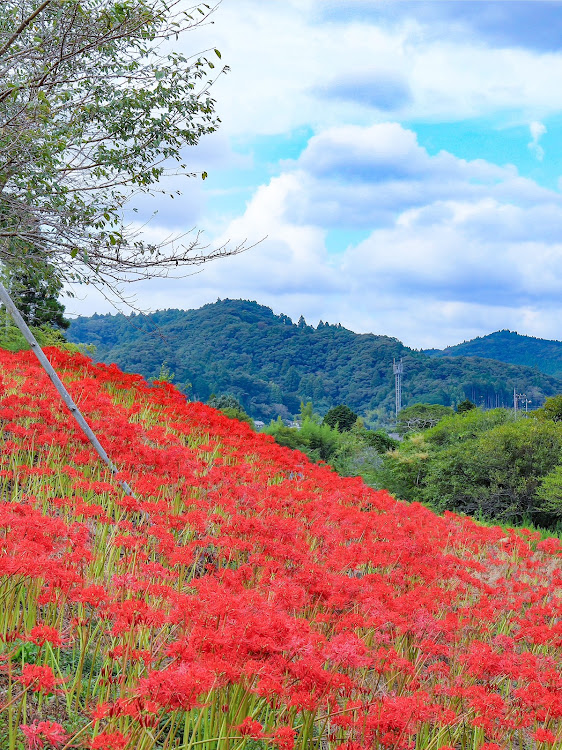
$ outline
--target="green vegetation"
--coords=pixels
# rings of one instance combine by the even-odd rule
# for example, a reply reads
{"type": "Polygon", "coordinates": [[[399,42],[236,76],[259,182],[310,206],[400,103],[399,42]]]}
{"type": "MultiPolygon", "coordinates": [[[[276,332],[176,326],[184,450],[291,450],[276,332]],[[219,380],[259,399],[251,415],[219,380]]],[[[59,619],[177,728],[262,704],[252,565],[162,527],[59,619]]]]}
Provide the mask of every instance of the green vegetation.
{"type": "MultiPolygon", "coordinates": [[[[70,351],[87,353],[93,355],[95,348],[92,346],[71,343],[67,341],[63,333],[60,329],[47,325],[31,325],[30,327],[41,347],[55,346],[70,351]]],[[[0,348],[15,352],[30,348],[23,336],[3,307],[0,310],[0,348]]]]}
{"type": "Polygon", "coordinates": [[[409,434],[399,446],[385,455],[378,477],[380,484],[404,500],[425,502],[438,511],[449,510],[511,524],[531,524],[556,530],[562,511],[562,423],[548,417],[561,400],[560,396],[547,400],[543,410],[533,416],[515,418],[513,411],[498,409],[485,412],[479,409],[471,409],[444,417],[434,426],[424,431],[409,434]]]}
{"type": "Polygon", "coordinates": [[[471,410],[476,408],[476,406],[473,402],[468,399],[465,399],[465,400],[458,404],[457,409],[456,408],[457,413],[464,413],[471,410]]]}
{"type": "MultiPolygon", "coordinates": [[[[377,486],[378,473],[382,464],[382,455],[387,451],[397,447],[398,443],[381,430],[373,431],[366,429],[361,418],[356,417],[348,429],[342,429],[339,421],[332,425],[312,411],[312,403],[301,404],[300,419],[300,428],[286,426],[280,417],[272,422],[262,431],[273,436],[280,445],[300,450],[314,461],[329,463],[341,476],[361,476],[368,485],[377,486]]],[[[333,410],[338,415],[354,414],[349,408],[343,405],[333,410]]]]}
{"type": "Polygon", "coordinates": [[[441,419],[452,414],[454,410],[450,407],[439,404],[414,404],[401,410],[398,415],[397,422],[397,429],[401,434],[426,430],[436,425],[441,419]]]}
{"type": "Polygon", "coordinates": [[[196,400],[206,402],[211,394],[231,393],[248,413],[267,422],[280,416],[286,420],[298,413],[301,401],[313,403],[315,411],[323,415],[338,404],[345,404],[371,427],[388,426],[394,419],[394,380],[392,372],[392,359],[402,357],[404,362],[403,401],[405,406],[422,403],[454,407],[465,399],[484,407],[511,406],[514,388],[526,393],[536,406],[562,389],[560,381],[533,369],[470,357],[432,358],[423,353],[409,349],[396,339],[374,334],[356,334],[339,325],[322,322],[315,328],[302,320],[296,325],[285,315],[276,315],[268,308],[253,302],[238,300],[222,300],[193,311],[167,310],[145,315],[97,315],[72,321],[68,335],[72,342],[93,344],[97,347],[96,358],[106,363],[115,362],[126,371],[138,372],[151,381],[158,376],[164,358],[176,375],[175,384],[196,400]]]}
{"type": "Polygon", "coordinates": [[[323,423],[331,427],[336,429],[340,432],[349,432],[358,419],[358,415],[345,405],[339,405],[329,410],[324,418],[323,423]]]}
{"type": "Polygon", "coordinates": [[[60,281],[86,281],[120,296],[120,282],[170,275],[173,271],[239,250],[219,248],[206,252],[196,233],[185,242],[165,242],[166,248],[144,241],[137,230],[124,223],[124,207],[134,193],[156,194],[158,181],[166,174],[193,176],[185,163],[185,147],[196,145],[201,137],[215,131],[219,123],[209,91],[221,56],[218,50],[210,51],[210,58],[174,51],[169,45],[202,22],[214,11],[205,2],[188,10],[166,0],[99,0],[83,2],[64,0],[3,0],[0,22],[0,185],[0,260],[5,264],[17,260],[21,244],[27,245],[27,256],[40,263],[47,261],[60,281]]]}
{"type": "Polygon", "coordinates": [[[58,299],[62,291],[63,285],[52,266],[45,262],[39,262],[29,257],[24,245],[17,252],[18,259],[4,265],[0,277],[0,281],[6,288],[23,317],[29,326],[47,326],[51,328],[62,330],[67,329],[71,322],[64,317],[64,306],[58,299]]]}
{"type": "Polygon", "coordinates": [[[440,350],[428,350],[427,354],[434,357],[447,357],[466,356],[486,358],[508,363],[533,367],[546,374],[562,378],[562,341],[548,340],[518,334],[509,330],[501,330],[491,334],[440,350]]]}
{"type": "Polygon", "coordinates": [[[227,416],[249,424],[254,427],[253,419],[248,415],[238,400],[233,396],[229,394],[217,396],[212,395],[208,402],[208,405],[221,411],[227,416]]]}

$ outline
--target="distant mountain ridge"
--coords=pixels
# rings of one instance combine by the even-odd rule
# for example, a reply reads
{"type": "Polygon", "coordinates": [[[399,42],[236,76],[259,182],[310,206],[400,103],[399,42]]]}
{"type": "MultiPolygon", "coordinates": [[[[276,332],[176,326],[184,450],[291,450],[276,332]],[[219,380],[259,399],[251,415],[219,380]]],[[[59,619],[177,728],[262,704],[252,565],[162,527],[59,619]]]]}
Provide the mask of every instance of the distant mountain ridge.
{"type": "Polygon", "coordinates": [[[317,327],[307,325],[303,317],[295,324],[287,315],[277,315],[269,308],[252,301],[224,299],[195,310],[164,310],[145,315],[98,315],[74,319],[67,335],[72,342],[94,344],[97,348],[95,359],[108,363],[115,362],[126,371],[138,372],[148,379],[158,378],[163,362],[176,374],[174,382],[194,399],[206,401],[211,394],[234,394],[253,417],[268,420],[279,415],[287,417],[298,412],[301,401],[312,401],[316,410],[323,414],[332,406],[344,403],[366,418],[371,425],[391,421],[394,410],[394,391],[393,358],[404,358],[403,404],[424,402],[454,405],[466,398],[487,407],[512,405],[514,387],[527,395],[537,407],[546,397],[562,391],[562,382],[533,368],[477,357],[430,355],[407,348],[397,339],[381,335],[355,333],[337,324],[320,323],[317,327]]]}
{"type": "Polygon", "coordinates": [[[474,356],[492,359],[512,364],[534,367],[545,373],[562,379],[562,341],[542,339],[519,334],[510,330],[505,329],[440,350],[428,350],[424,352],[433,357],[474,356]]]}

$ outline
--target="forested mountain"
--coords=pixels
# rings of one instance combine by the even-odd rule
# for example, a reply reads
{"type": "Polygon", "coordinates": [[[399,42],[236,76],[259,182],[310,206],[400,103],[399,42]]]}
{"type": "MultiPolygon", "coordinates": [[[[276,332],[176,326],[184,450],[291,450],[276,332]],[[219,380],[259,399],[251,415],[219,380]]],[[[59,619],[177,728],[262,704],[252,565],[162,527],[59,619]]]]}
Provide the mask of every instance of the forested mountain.
{"type": "Polygon", "coordinates": [[[298,412],[301,401],[311,401],[320,414],[336,404],[345,403],[373,424],[390,419],[394,408],[393,359],[402,357],[404,362],[403,403],[429,402],[453,405],[466,398],[488,407],[512,405],[514,387],[533,400],[533,406],[539,405],[545,397],[562,391],[562,383],[533,369],[472,357],[434,357],[408,348],[395,338],[371,334],[357,334],[337,324],[320,323],[315,329],[301,318],[296,324],[287,316],[274,314],[270,308],[248,301],[226,299],[195,310],[165,310],[146,315],[99,315],[74,319],[67,336],[72,342],[95,344],[97,361],[117,363],[122,369],[143,374],[148,379],[158,378],[163,362],[175,375],[174,382],[193,398],[205,401],[212,394],[230,393],[237,397],[252,416],[266,420],[280,415],[286,417],[298,412]]]}
{"type": "Polygon", "coordinates": [[[467,356],[475,356],[493,359],[508,363],[536,367],[542,372],[551,375],[562,378],[562,341],[542,339],[518,334],[509,330],[501,330],[485,336],[476,338],[441,350],[426,350],[427,354],[434,357],[467,356]]]}

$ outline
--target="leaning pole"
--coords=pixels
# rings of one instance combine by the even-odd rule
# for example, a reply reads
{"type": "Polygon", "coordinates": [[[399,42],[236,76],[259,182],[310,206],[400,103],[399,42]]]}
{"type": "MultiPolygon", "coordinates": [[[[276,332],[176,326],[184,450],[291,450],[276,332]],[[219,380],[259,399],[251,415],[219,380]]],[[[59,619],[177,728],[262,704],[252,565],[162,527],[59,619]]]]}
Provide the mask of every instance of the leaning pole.
{"type": "MultiPolygon", "coordinates": [[[[39,345],[36,339],[18,310],[4,286],[0,282],[0,299],[5,305],[8,311],[42,366],[81,429],[92,445],[100,458],[109,468],[114,475],[120,470],[111,460],[82,414],[39,345]]],[[[119,485],[127,495],[135,496],[127,481],[118,481],[119,485]]]]}

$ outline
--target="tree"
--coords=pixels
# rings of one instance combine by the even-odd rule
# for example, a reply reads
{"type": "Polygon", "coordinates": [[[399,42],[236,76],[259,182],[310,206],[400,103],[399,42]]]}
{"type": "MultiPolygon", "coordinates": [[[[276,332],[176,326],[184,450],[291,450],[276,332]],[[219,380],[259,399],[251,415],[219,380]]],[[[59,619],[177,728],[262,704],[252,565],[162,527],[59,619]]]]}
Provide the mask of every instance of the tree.
{"type": "Polygon", "coordinates": [[[392,438],[383,430],[380,429],[375,431],[365,430],[362,434],[365,442],[372,447],[376,449],[377,453],[381,454],[385,454],[387,451],[396,450],[400,442],[392,438]]]}
{"type": "MultiPolygon", "coordinates": [[[[196,144],[201,136],[214,131],[218,124],[209,88],[214,61],[204,56],[188,58],[177,52],[162,52],[170,41],[209,17],[216,8],[203,4],[183,12],[181,0],[4,0],[0,12],[0,263],[16,262],[22,242],[29,248],[29,260],[50,265],[57,280],[93,283],[117,292],[124,282],[181,272],[181,268],[244,249],[223,247],[207,250],[194,235],[186,245],[177,240],[164,246],[144,242],[124,222],[123,207],[137,193],[154,193],[161,177],[168,172],[192,176],[183,160],[183,147],[196,144]]],[[[218,50],[213,51],[213,59],[221,58],[218,50]]]]}
{"type": "Polygon", "coordinates": [[[458,413],[465,413],[473,409],[477,408],[475,404],[471,401],[469,399],[465,399],[458,404],[456,411],[458,413]]]}
{"type": "Polygon", "coordinates": [[[537,492],[542,477],[550,473],[558,463],[562,442],[562,431],[557,425],[532,419],[503,424],[482,433],[477,437],[449,447],[435,455],[428,464],[428,469],[424,479],[424,499],[440,510],[453,510],[471,514],[479,513],[488,518],[498,519],[506,522],[545,521],[538,513],[551,508],[539,499],[537,492]]]}
{"type": "Polygon", "coordinates": [[[537,490],[538,502],[539,510],[552,515],[559,519],[562,515],[562,465],[557,465],[547,475],[543,477],[537,490]]]}
{"type": "Polygon", "coordinates": [[[536,410],[534,415],[540,419],[544,419],[551,420],[555,422],[559,422],[562,421],[562,394],[559,394],[546,399],[541,409],[536,410]]]}
{"type": "Polygon", "coordinates": [[[405,500],[426,502],[439,511],[450,510],[513,523],[530,521],[544,525],[553,523],[553,514],[560,513],[560,473],[555,473],[562,447],[562,428],[550,421],[534,419],[516,420],[511,410],[497,409],[485,412],[474,408],[463,414],[455,414],[443,419],[435,426],[420,433],[407,435],[397,449],[385,454],[379,478],[392,493],[405,500]],[[551,480],[543,480],[552,472],[551,480]]]}
{"type": "Polygon", "coordinates": [[[62,284],[55,271],[51,265],[44,263],[32,263],[28,261],[26,249],[22,248],[19,259],[5,266],[3,272],[0,277],[0,281],[4,284],[28,325],[33,326],[47,326],[64,330],[68,328],[71,322],[64,317],[64,306],[58,299],[62,290],[62,284]]]}
{"type": "Polygon", "coordinates": [[[403,433],[410,432],[415,432],[425,430],[435,426],[439,421],[445,417],[453,414],[453,410],[449,407],[438,404],[426,404],[420,403],[406,407],[399,412],[397,423],[398,430],[403,433]]]}
{"type": "Polygon", "coordinates": [[[298,417],[302,424],[303,423],[308,420],[317,424],[320,424],[322,420],[321,416],[314,412],[313,407],[313,403],[310,401],[306,402],[302,401],[300,403],[300,408],[298,417]]]}
{"type": "Polygon", "coordinates": [[[324,417],[323,423],[333,428],[337,428],[339,432],[345,432],[349,431],[358,419],[358,415],[345,405],[339,405],[329,410],[324,417]]]}

